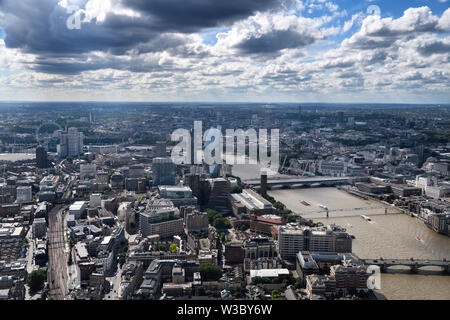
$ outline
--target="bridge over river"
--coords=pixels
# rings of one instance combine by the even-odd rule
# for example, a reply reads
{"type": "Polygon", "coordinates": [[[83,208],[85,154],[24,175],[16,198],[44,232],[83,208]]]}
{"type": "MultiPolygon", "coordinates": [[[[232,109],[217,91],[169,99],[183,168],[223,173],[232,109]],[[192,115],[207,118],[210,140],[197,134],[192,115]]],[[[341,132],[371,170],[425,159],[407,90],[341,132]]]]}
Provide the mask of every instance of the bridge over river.
{"type": "Polygon", "coordinates": [[[441,260],[414,259],[413,258],[409,259],[387,259],[381,258],[379,259],[362,259],[365,265],[374,265],[379,266],[382,272],[386,272],[389,267],[398,266],[405,266],[410,267],[411,272],[416,273],[419,268],[426,267],[440,267],[444,271],[450,274],[450,262],[445,259],[441,260]]]}
{"type": "MultiPolygon", "coordinates": [[[[271,178],[269,176],[267,180],[267,185],[268,189],[275,186],[287,187],[291,188],[297,186],[310,186],[314,185],[327,186],[332,186],[344,184],[348,184],[350,177],[337,177],[321,176],[316,177],[296,177],[292,178],[288,177],[275,177],[271,178]]],[[[242,182],[250,186],[256,187],[260,187],[261,179],[243,179],[242,182]]]]}

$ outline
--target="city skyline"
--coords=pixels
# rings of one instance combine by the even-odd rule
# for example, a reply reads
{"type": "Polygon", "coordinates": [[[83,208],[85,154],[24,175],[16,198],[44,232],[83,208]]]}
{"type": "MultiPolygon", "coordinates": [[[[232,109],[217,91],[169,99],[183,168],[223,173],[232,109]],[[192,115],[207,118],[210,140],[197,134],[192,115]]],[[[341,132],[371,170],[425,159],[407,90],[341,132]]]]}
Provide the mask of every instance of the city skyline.
{"type": "Polygon", "coordinates": [[[0,274],[2,281],[0,300],[178,300],[242,300],[259,300],[270,305],[275,300],[387,300],[449,299],[450,271],[450,106],[382,105],[377,108],[339,106],[293,105],[222,104],[9,103],[0,105],[0,274]],[[280,162],[271,173],[264,169],[265,139],[259,130],[258,149],[253,128],[271,128],[270,155],[280,162]],[[236,137],[236,155],[251,160],[253,153],[260,154],[256,163],[229,163],[228,158],[236,137]],[[173,155],[190,155],[196,144],[202,148],[203,161],[176,161],[173,155]],[[212,139],[206,128],[218,128],[212,139]],[[206,157],[212,150],[214,154],[214,164],[206,157]],[[216,157],[222,155],[221,140],[227,157],[216,157]],[[280,129],[275,140],[271,131],[280,129]]]}
{"type": "Polygon", "coordinates": [[[217,102],[221,101],[240,102],[367,103],[373,101],[388,103],[446,104],[450,100],[448,65],[450,58],[450,15],[449,2],[444,0],[416,1],[335,1],[315,0],[282,2],[274,0],[215,3],[190,1],[183,3],[183,10],[173,1],[154,1],[150,4],[142,1],[42,0],[37,8],[30,0],[20,2],[4,0],[0,2],[0,101],[94,101],[217,102]],[[78,30],[75,16],[82,12],[78,30]],[[75,23],[75,28],[69,30],[70,23],[75,23]]]}

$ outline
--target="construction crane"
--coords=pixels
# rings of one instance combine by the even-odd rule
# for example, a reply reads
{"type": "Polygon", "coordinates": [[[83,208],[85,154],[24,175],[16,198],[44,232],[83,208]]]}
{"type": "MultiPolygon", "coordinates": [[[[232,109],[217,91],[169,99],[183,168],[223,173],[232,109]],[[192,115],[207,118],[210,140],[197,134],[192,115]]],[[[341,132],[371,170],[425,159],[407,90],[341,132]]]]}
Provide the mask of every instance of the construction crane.
{"type": "Polygon", "coordinates": [[[314,175],[311,171],[311,166],[316,162],[313,160],[297,160],[299,167],[299,169],[296,169],[297,174],[299,174],[302,176],[314,176],[314,175]]]}
{"type": "Polygon", "coordinates": [[[284,168],[287,157],[287,155],[286,155],[283,161],[282,165],[279,170],[279,173],[283,173],[284,168]]]}

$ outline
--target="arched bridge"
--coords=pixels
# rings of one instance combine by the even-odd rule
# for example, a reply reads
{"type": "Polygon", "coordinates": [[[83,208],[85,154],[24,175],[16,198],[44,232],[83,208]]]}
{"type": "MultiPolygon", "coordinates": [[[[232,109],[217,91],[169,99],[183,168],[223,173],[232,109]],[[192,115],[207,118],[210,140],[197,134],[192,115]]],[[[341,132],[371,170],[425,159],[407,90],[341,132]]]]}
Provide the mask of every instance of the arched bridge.
{"type": "Polygon", "coordinates": [[[432,266],[435,267],[440,267],[444,272],[450,273],[450,262],[445,259],[441,260],[414,259],[413,258],[409,259],[387,259],[382,258],[378,259],[363,259],[364,265],[375,265],[379,266],[382,272],[386,272],[389,267],[396,266],[405,266],[410,267],[412,272],[417,272],[419,268],[432,266]]]}

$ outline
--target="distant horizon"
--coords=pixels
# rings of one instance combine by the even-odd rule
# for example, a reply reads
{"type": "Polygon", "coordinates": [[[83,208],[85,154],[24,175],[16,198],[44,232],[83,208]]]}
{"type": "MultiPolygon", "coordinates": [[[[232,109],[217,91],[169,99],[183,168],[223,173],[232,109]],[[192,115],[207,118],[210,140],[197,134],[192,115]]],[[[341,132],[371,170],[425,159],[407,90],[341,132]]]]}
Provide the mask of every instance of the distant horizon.
{"type": "Polygon", "coordinates": [[[26,103],[30,104],[43,103],[49,103],[53,104],[60,103],[66,104],[75,103],[104,103],[121,104],[125,103],[138,104],[210,104],[249,104],[262,105],[264,104],[269,105],[273,104],[282,105],[296,105],[300,106],[325,105],[400,105],[423,106],[450,106],[450,103],[429,103],[385,102],[281,102],[273,101],[263,102],[241,101],[166,101],[118,101],[96,100],[77,100],[69,101],[71,100],[63,101],[28,100],[20,101],[21,100],[4,101],[0,100],[0,104],[5,104],[9,103],[14,104],[26,103]]]}

